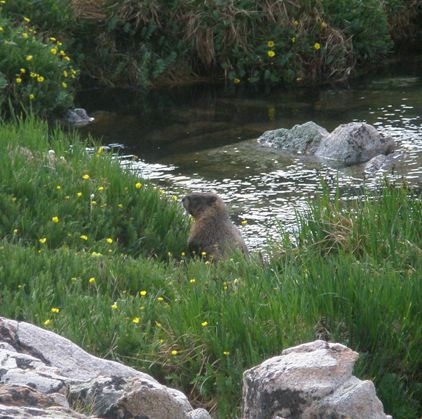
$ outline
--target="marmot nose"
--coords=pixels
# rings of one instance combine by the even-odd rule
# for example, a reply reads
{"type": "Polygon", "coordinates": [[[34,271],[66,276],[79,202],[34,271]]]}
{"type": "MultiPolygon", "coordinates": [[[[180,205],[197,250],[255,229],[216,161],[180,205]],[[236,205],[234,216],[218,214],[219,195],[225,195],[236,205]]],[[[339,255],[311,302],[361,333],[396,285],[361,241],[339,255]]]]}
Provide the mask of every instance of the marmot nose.
{"type": "Polygon", "coordinates": [[[183,204],[185,202],[186,198],[187,197],[183,197],[181,201],[183,204]]]}

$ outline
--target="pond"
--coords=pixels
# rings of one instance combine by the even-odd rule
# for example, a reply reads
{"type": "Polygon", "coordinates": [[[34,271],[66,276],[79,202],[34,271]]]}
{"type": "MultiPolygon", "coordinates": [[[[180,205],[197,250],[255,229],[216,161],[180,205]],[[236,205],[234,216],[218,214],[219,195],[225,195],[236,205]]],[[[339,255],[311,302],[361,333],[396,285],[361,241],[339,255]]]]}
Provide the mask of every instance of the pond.
{"type": "Polygon", "coordinates": [[[364,184],[371,188],[378,186],[386,174],[380,173],[365,175],[363,165],[339,169],[298,156],[291,156],[257,145],[256,138],[265,131],[282,127],[288,128],[311,120],[331,131],[340,124],[355,121],[364,121],[374,125],[379,131],[392,137],[403,156],[393,176],[405,178],[411,184],[422,185],[422,62],[421,59],[383,71],[345,87],[278,89],[252,91],[242,86],[195,86],[150,92],[146,95],[132,90],[111,89],[80,92],[77,105],[85,108],[95,119],[94,123],[82,129],[83,134],[89,134],[101,140],[103,144],[118,143],[125,145],[120,157],[122,165],[136,172],[140,177],[152,180],[171,194],[181,195],[193,191],[216,191],[229,204],[233,220],[239,226],[250,248],[262,248],[280,235],[279,227],[291,232],[296,226],[296,212],[306,210],[307,201],[321,189],[321,177],[334,187],[336,183],[350,194],[358,194],[364,184]],[[241,220],[246,220],[248,224],[240,225],[241,220]],[[139,156],[139,160],[133,160],[133,155],[139,156]]]}

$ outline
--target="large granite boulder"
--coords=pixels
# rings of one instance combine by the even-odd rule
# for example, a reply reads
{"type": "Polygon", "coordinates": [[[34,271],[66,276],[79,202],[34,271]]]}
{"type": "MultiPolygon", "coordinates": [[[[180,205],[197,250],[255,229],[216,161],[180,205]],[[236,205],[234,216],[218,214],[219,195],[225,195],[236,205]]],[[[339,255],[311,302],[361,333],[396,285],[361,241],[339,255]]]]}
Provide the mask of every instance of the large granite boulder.
{"type": "Polygon", "coordinates": [[[245,371],[243,378],[243,419],[250,419],[321,419],[325,418],[336,419],[383,419],[392,418],[384,413],[382,404],[376,395],[374,386],[371,381],[362,381],[351,375],[353,367],[358,357],[357,353],[340,344],[330,343],[320,340],[284,350],[281,356],[274,357],[251,369],[245,371]]]}
{"type": "Polygon", "coordinates": [[[0,413],[12,410],[16,412],[15,416],[11,414],[5,417],[30,417],[29,409],[43,417],[86,417],[71,410],[69,406],[88,406],[95,416],[126,419],[143,417],[153,419],[210,419],[209,413],[202,409],[194,410],[185,395],[180,391],[163,386],[151,376],[119,363],[98,358],[89,354],[68,340],[54,333],[24,322],[19,322],[0,317],[0,384],[9,386],[11,393],[25,395],[27,390],[28,397],[21,396],[19,406],[9,403],[12,398],[0,395],[0,413]],[[34,404],[35,394],[41,401],[34,404]]]}
{"type": "Polygon", "coordinates": [[[368,124],[355,122],[339,126],[331,133],[313,122],[308,122],[300,125],[296,125],[291,129],[281,129],[264,132],[257,140],[261,145],[292,153],[307,155],[334,162],[339,165],[346,166],[363,163],[378,155],[387,155],[393,151],[395,145],[393,139],[385,136],[377,131],[376,128],[368,124]]]}
{"type": "Polygon", "coordinates": [[[331,133],[322,139],[315,153],[317,157],[336,161],[347,166],[365,162],[380,154],[385,155],[391,153],[394,149],[394,142],[392,138],[386,137],[377,131],[375,127],[365,123],[355,123],[344,124],[339,126],[331,133]]]}

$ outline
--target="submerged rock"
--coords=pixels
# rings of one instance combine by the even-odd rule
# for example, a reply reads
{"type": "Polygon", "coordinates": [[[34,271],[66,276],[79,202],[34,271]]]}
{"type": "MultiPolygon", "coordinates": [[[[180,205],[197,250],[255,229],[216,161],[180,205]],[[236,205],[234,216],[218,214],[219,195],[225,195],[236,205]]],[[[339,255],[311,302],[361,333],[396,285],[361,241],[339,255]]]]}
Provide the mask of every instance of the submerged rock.
{"type": "Polygon", "coordinates": [[[68,340],[54,333],[24,322],[19,322],[0,317],[0,384],[10,386],[10,394],[15,394],[19,400],[19,407],[11,402],[12,396],[0,394],[0,417],[5,412],[9,412],[6,417],[30,417],[30,409],[35,409],[33,413],[41,417],[86,417],[71,410],[68,404],[89,407],[96,416],[115,418],[128,418],[143,417],[169,419],[187,419],[197,417],[201,419],[210,419],[209,414],[202,409],[194,410],[185,395],[180,391],[166,387],[147,374],[121,364],[92,356],[68,340]]]}
{"type": "Polygon", "coordinates": [[[83,126],[87,125],[93,121],[94,121],[94,118],[89,116],[88,115],[85,109],[81,108],[74,108],[76,109],[72,109],[68,110],[65,120],[68,124],[80,127],[83,126]]]}
{"type": "Polygon", "coordinates": [[[361,381],[352,375],[353,366],[358,358],[358,354],[345,346],[318,340],[284,350],[281,356],[274,357],[251,369],[245,371],[243,378],[243,403],[242,410],[244,419],[280,418],[287,419],[301,419],[322,418],[341,419],[345,418],[356,419],[391,419],[391,416],[385,415],[381,401],[377,398],[372,381],[361,381]]]}
{"type": "Polygon", "coordinates": [[[365,174],[368,175],[373,174],[380,171],[390,171],[395,169],[398,164],[403,160],[404,156],[402,153],[397,152],[393,152],[393,153],[386,155],[381,154],[374,157],[365,163],[364,168],[365,174]]]}
{"type": "Polygon", "coordinates": [[[381,154],[385,155],[391,153],[394,149],[395,144],[392,138],[385,136],[377,131],[375,127],[365,123],[359,123],[355,122],[339,126],[331,133],[313,122],[308,122],[301,125],[296,125],[291,129],[286,129],[282,128],[274,131],[268,131],[258,138],[258,143],[265,146],[274,148],[292,153],[302,154],[319,158],[335,162],[341,165],[347,166],[365,162],[376,156],[381,154]]]}

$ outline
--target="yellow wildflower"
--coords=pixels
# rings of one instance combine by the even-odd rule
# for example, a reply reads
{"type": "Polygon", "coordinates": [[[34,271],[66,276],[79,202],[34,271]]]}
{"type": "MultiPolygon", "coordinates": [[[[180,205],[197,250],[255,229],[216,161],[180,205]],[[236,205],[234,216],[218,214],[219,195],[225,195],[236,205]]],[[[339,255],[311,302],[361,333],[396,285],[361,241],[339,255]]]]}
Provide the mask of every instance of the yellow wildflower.
{"type": "Polygon", "coordinates": [[[163,297],[157,297],[157,301],[161,302],[165,300],[164,299],[163,297]]]}
{"type": "Polygon", "coordinates": [[[64,57],[65,55],[66,57],[66,53],[62,50],[60,50],[60,55],[64,57]]]}
{"type": "Polygon", "coordinates": [[[25,74],[26,73],[26,69],[24,68],[20,68],[20,73],[25,74]]]}
{"type": "Polygon", "coordinates": [[[77,194],[77,197],[81,197],[82,196],[82,192],[77,192],[76,196],[77,194]]]}
{"type": "Polygon", "coordinates": [[[58,51],[56,47],[52,47],[50,50],[50,52],[52,55],[56,55],[58,51]]]}
{"type": "Polygon", "coordinates": [[[242,81],[238,78],[234,78],[233,82],[235,83],[233,84],[240,84],[241,82],[242,81]]]}
{"type": "Polygon", "coordinates": [[[201,323],[201,326],[204,327],[208,326],[208,322],[206,321],[205,321],[201,323]]]}
{"type": "Polygon", "coordinates": [[[56,40],[56,38],[52,37],[50,37],[49,40],[55,42],[56,40]]]}
{"type": "Polygon", "coordinates": [[[24,16],[23,18],[26,23],[29,23],[30,21],[30,19],[29,18],[24,16]]]}
{"type": "Polygon", "coordinates": [[[3,32],[4,30],[4,29],[1,25],[0,27],[0,32],[3,32]]]}
{"type": "Polygon", "coordinates": [[[292,43],[295,43],[296,41],[296,37],[292,37],[291,40],[292,43]]]}
{"type": "Polygon", "coordinates": [[[230,352],[228,351],[223,351],[223,355],[225,356],[229,356],[230,354],[230,352]]]}
{"type": "Polygon", "coordinates": [[[39,75],[38,74],[34,72],[30,72],[30,76],[31,78],[35,78],[39,75]]]}
{"type": "Polygon", "coordinates": [[[88,240],[88,236],[86,235],[82,235],[81,234],[80,239],[86,241],[88,240]]]}
{"type": "Polygon", "coordinates": [[[57,190],[61,190],[61,186],[59,185],[57,185],[56,188],[57,190]]]}
{"type": "Polygon", "coordinates": [[[139,324],[140,322],[140,317],[134,317],[132,320],[133,323],[135,324],[139,324]]]}
{"type": "Polygon", "coordinates": [[[207,253],[204,251],[202,251],[201,254],[201,256],[205,257],[207,253]]]}
{"type": "Polygon", "coordinates": [[[101,185],[99,188],[98,186],[98,191],[103,191],[104,189],[103,185],[102,187],[101,185]]]}
{"type": "Polygon", "coordinates": [[[146,290],[142,290],[139,292],[140,296],[145,297],[147,295],[147,291],[146,290]]]}
{"type": "Polygon", "coordinates": [[[89,180],[90,178],[91,177],[87,174],[84,174],[82,177],[83,180],[89,180]]]}
{"type": "Polygon", "coordinates": [[[47,238],[45,237],[39,239],[39,243],[44,244],[47,242],[47,238]]]}
{"type": "Polygon", "coordinates": [[[44,323],[44,326],[46,326],[50,325],[51,321],[52,320],[46,319],[48,320],[44,321],[43,325],[44,323]]]}
{"type": "Polygon", "coordinates": [[[89,281],[90,284],[94,284],[96,282],[95,277],[90,277],[88,281],[89,281]]]}
{"type": "Polygon", "coordinates": [[[54,307],[52,309],[51,307],[51,312],[53,313],[57,313],[56,314],[60,312],[60,308],[54,307]]]}
{"type": "Polygon", "coordinates": [[[267,53],[268,57],[272,58],[276,55],[275,51],[271,50],[270,49],[267,53]]]}
{"type": "Polygon", "coordinates": [[[142,188],[142,184],[139,182],[138,181],[135,185],[136,190],[137,189],[141,189],[142,188]]]}
{"type": "Polygon", "coordinates": [[[178,355],[178,351],[176,350],[172,350],[171,353],[172,356],[174,356],[178,355]]]}
{"type": "Polygon", "coordinates": [[[118,208],[123,208],[123,204],[120,203],[116,206],[118,206],[118,208]]]}
{"type": "Polygon", "coordinates": [[[118,306],[116,302],[114,302],[111,306],[112,310],[117,310],[118,308],[118,306]]]}
{"type": "Polygon", "coordinates": [[[22,38],[27,39],[29,37],[28,33],[24,32],[22,34],[22,38]]]}
{"type": "Polygon", "coordinates": [[[247,224],[247,220],[242,220],[241,223],[242,225],[246,225],[247,224]]]}
{"type": "Polygon", "coordinates": [[[64,60],[69,61],[70,61],[70,59],[67,55],[66,57],[65,55],[64,60]]]}
{"type": "Polygon", "coordinates": [[[181,257],[185,257],[186,255],[186,253],[185,252],[181,252],[181,257]]]}
{"type": "Polygon", "coordinates": [[[98,257],[102,256],[102,254],[98,252],[93,251],[91,254],[92,257],[98,257]]]}
{"type": "Polygon", "coordinates": [[[38,76],[37,79],[38,82],[42,83],[45,79],[43,76],[38,76]]]}
{"type": "Polygon", "coordinates": [[[314,47],[315,50],[319,50],[321,47],[320,43],[316,42],[313,47],[314,47]]]}
{"type": "Polygon", "coordinates": [[[63,82],[61,83],[63,88],[66,89],[68,86],[66,82],[63,82]]]}
{"type": "Polygon", "coordinates": [[[26,61],[32,61],[33,57],[32,55],[28,55],[25,57],[26,61]]]}
{"type": "Polygon", "coordinates": [[[53,216],[52,219],[53,223],[58,223],[59,221],[59,217],[57,216],[53,216]]]}
{"type": "Polygon", "coordinates": [[[65,69],[63,72],[63,75],[66,79],[68,77],[68,73],[65,69]]]}
{"type": "Polygon", "coordinates": [[[299,21],[298,20],[294,20],[293,23],[296,27],[297,26],[299,25],[299,21]]]}
{"type": "Polygon", "coordinates": [[[34,100],[35,99],[35,95],[31,93],[32,94],[28,94],[30,95],[28,96],[30,100],[34,100]]]}
{"type": "Polygon", "coordinates": [[[273,48],[275,45],[274,41],[271,40],[267,42],[267,46],[270,48],[273,48]]]}
{"type": "Polygon", "coordinates": [[[190,284],[195,284],[196,283],[196,279],[191,279],[189,280],[190,284]]]}
{"type": "Polygon", "coordinates": [[[164,339],[160,338],[162,339],[159,339],[159,342],[161,345],[165,342],[164,339]]]}
{"type": "Polygon", "coordinates": [[[15,82],[16,80],[16,84],[21,84],[22,83],[22,79],[20,77],[16,77],[15,82]]]}

